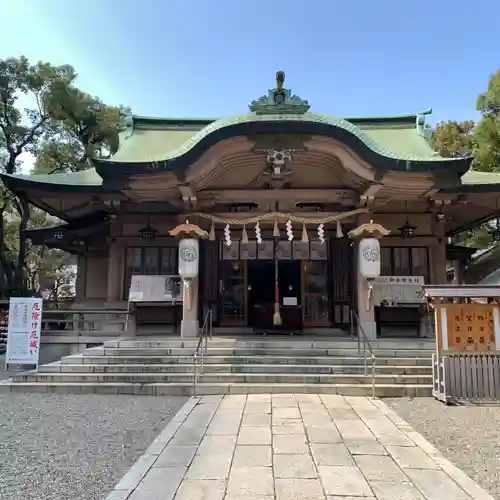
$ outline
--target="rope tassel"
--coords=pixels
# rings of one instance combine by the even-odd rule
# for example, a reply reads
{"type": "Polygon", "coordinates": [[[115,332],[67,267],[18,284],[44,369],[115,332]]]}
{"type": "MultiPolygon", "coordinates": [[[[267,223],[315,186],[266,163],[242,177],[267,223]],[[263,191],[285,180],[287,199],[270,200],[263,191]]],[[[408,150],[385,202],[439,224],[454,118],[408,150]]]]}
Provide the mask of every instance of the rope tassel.
{"type": "Polygon", "coordinates": [[[246,225],[244,225],[243,228],[242,232],[242,236],[241,243],[244,244],[248,243],[249,242],[248,237],[247,231],[246,229],[246,225]]]}
{"type": "Polygon", "coordinates": [[[343,238],[344,234],[343,233],[341,224],[339,220],[337,220],[336,223],[336,237],[339,238],[343,238]]]}
{"type": "Polygon", "coordinates": [[[280,234],[278,225],[277,221],[274,222],[273,233],[273,237],[278,238],[279,238],[280,234]]]}
{"type": "Polygon", "coordinates": [[[306,226],[307,225],[303,224],[302,235],[301,241],[304,242],[308,242],[309,240],[307,231],[306,226]]]}

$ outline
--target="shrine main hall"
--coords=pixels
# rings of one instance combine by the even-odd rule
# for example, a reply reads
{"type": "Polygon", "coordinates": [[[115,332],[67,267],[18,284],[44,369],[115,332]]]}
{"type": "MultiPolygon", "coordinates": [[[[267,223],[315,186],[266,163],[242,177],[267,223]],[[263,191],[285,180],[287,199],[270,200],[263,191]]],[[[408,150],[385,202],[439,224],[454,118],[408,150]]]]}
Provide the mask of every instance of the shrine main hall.
{"type": "Polygon", "coordinates": [[[192,325],[185,335],[195,335],[208,309],[212,310],[214,328],[233,332],[272,329],[275,301],[278,296],[284,327],[303,332],[346,332],[355,312],[370,339],[383,334],[379,325],[394,322],[396,328],[421,307],[418,298],[393,304],[374,296],[367,301],[369,284],[358,271],[356,230],[365,224],[379,227],[381,277],[392,283],[445,284],[447,262],[454,261],[459,277],[471,250],[450,245],[451,237],[497,216],[500,174],[471,171],[471,158],[442,158],[431,147],[425,120],[430,111],[389,117],[336,117],[310,111],[311,104],[285,87],[283,72],[278,72],[275,87],[251,103],[245,114],[215,119],[129,117],[126,130],[121,134],[119,151],[110,158],[93,159],[91,169],[48,175],[0,175],[6,186],[23,199],[63,221],[55,227],[27,231],[33,243],[61,249],[78,256],[75,308],[127,309],[132,276],[170,276],[174,285],[178,270],[179,239],[175,229],[183,225],[199,229],[199,274],[190,285],[190,307],[168,301],[144,304],[135,313],[135,334],[150,324],[169,332],[184,321],[192,325]]]}

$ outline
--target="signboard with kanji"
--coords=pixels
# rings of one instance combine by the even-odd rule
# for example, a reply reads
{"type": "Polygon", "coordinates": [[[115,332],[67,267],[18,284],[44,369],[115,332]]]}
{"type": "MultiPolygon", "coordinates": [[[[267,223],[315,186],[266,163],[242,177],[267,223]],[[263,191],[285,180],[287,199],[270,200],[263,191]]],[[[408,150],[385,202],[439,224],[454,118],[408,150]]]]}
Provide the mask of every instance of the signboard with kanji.
{"type": "Polygon", "coordinates": [[[453,351],[484,352],[496,350],[493,314],[497,306],[492,305],[474,304],[449,304],[446,306],[448,350],[453,351]]]}
{"type": "Polygon", "coordinates": [[[6,364],[38,365],[39,359],[41,329],[42,309],[43,299],[37,298],[11,297],[9,303],[9,308],[7,340],[6,364]]]}
{"type": "Polygon", "coordinates": [[[179,276],[171,275],[132,275],[129,291],[129,302],[139,303],[140,302],[182,302],[182,291],[181,280],[179,276]]]}

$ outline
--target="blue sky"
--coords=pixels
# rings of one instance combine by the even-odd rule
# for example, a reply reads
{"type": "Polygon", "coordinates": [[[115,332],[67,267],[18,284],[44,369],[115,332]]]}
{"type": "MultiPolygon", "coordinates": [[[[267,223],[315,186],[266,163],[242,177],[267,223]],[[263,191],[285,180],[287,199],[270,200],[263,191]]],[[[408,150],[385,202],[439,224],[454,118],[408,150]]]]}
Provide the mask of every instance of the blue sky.
{"type": "Polygon", "coordinates": [[[408,113],[431,107],[435,110],[431,121],[473,118],[476,95],[485,89],[489,75],[500,68],[500,36],[491,29],[494,19],[500,19],[500,1],[482,0],[467,3],[448,0],[321,0],[272,2],[260,0],[0,0],[4,18],[9,20],[1,34],[0,57],[23,54],[34,60],[43,59],[55,63],[71,63],[79,73],[79,86],[109,103],[130,105],[135,114],[180,117],[217,117],[245,112],[249,101],[263,94],[274,85],[275,71],[286,71],[286,86],[311,103],[311,111],[343,116],[372,116],[408,113]]]}

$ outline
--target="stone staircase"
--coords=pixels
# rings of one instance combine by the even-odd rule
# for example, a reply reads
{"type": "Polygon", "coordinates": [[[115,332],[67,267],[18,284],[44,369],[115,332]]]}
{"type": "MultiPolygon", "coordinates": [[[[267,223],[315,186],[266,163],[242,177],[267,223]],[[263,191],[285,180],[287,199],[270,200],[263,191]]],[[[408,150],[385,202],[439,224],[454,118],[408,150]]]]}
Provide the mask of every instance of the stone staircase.
{"type": "MultiPolygon", "coordinates": [[[[215,337],[208,343],[208,353],[204,355],[203,372],[198,357],[196,395],[221,394],[306,392],[351,395],[372,395],[371,361],[369,357],[366,376],[363,355],[359,356],[356,340],[346,339],[297,338],[286,336],[276,338],[256,337],[235,337],[215,337]]],[[[4,390],[31,392],[86,393],[150,395],[191,395],[194,391],[194,369],[193,356],[199,339],[183,341],[177,337],[120,339],[105,342],[103,346],[86,349],[83,353],[65,357],[57,362],[40,366],[38,370],[17,374],[10,380],[0,384],[4,390]]],[[[376,356],[375,379],[375,395],[379,397],[430,396],[432,388],[432,374],[431,355],[435,343],[425,339],[415,340],[402,339],[398,340],[382,340],[371,343],[376,356]]]]}

